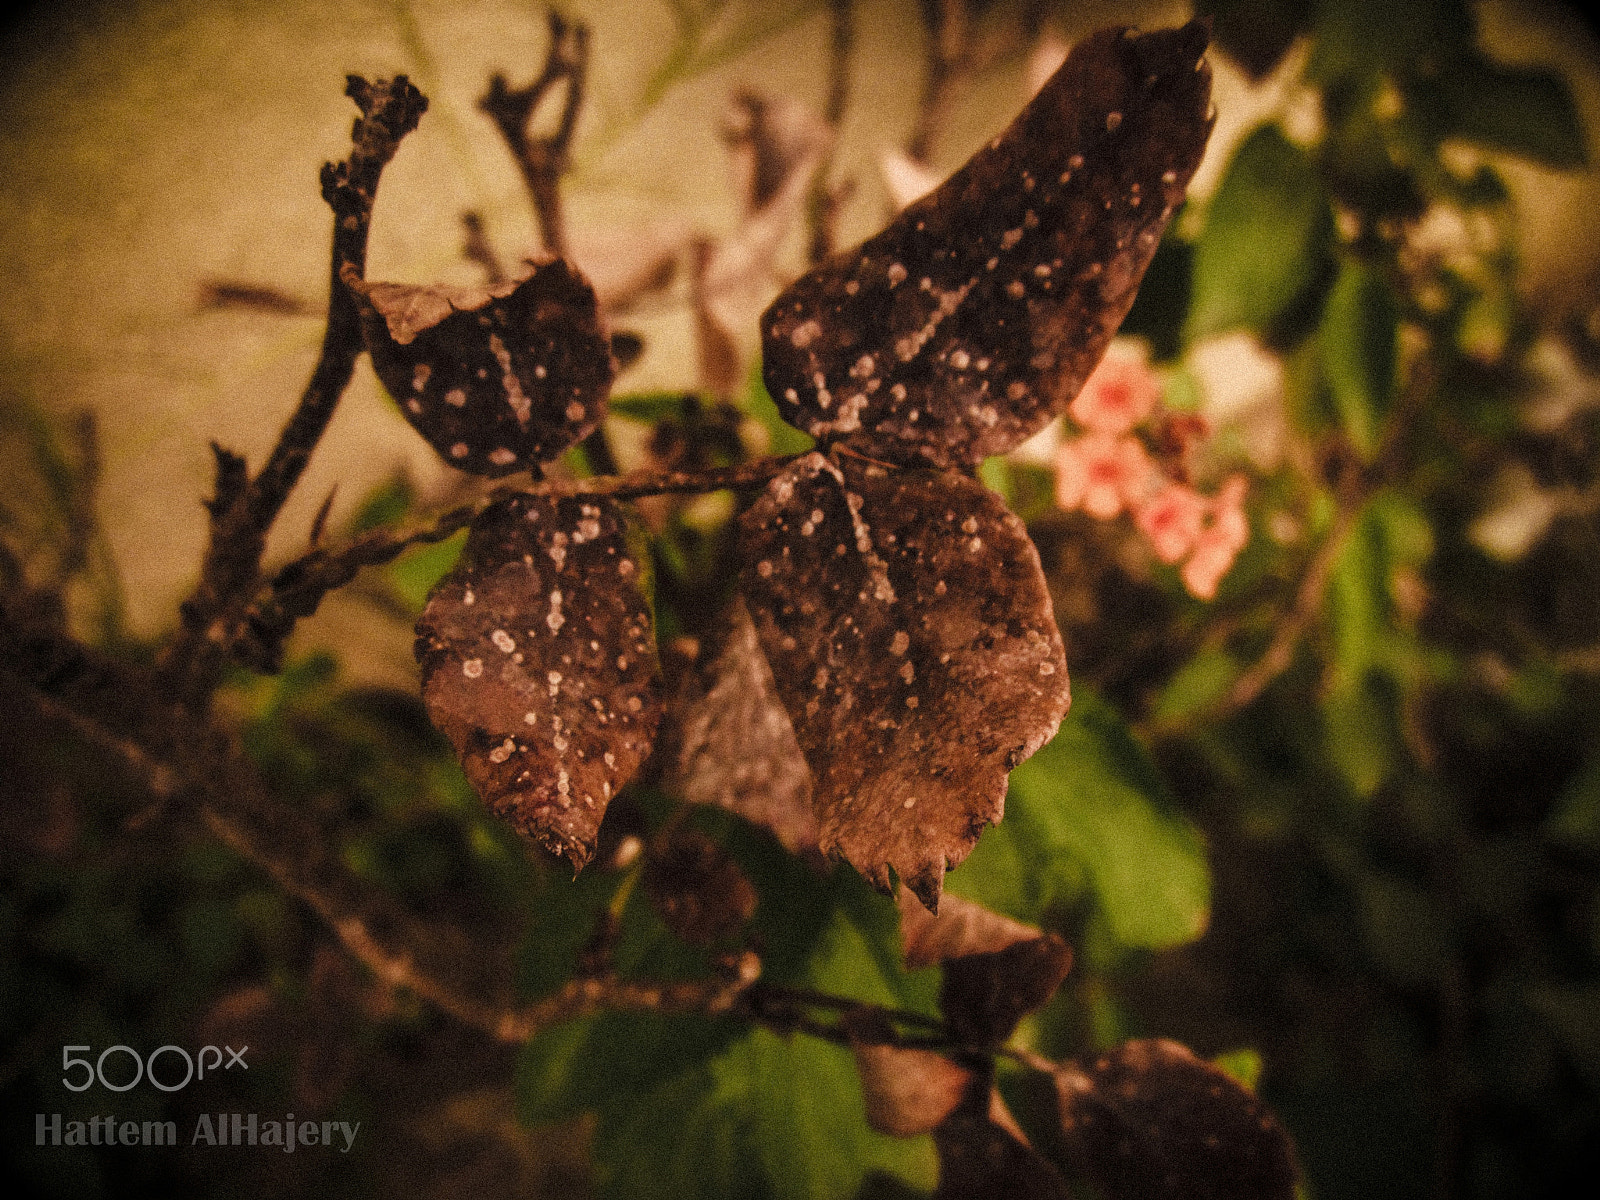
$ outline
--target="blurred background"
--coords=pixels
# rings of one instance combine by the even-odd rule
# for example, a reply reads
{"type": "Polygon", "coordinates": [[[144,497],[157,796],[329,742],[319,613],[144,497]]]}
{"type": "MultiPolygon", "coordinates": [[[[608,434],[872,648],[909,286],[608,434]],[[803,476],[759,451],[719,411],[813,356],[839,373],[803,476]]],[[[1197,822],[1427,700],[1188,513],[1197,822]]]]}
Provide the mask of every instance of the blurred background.
{"type": "MultiPolygon", "coordinates": [[[[1206,600],[1130,518],[1090,516],[1055,490],[1065,426],[984,467],[1040,545],[1084,721],[1111,722],[1150,773],[1042,857],[992,831],[950,887],[1066,933],[1079,955],[1065,993],[1026,1034],[1054,1055],[1160,1033],[1232,1062],[1279,1113],[1297,1142],[1312,1197],[1557,1196],[1600,1168],[1600,246],[1600,42],[1572,8],[1531,0],[1212,0],[1217,124],[1205,161],[1148,277],[1120,347],[1157,381],[1172,474],[1208,495],[1243,476],[1250,539],[1206,600]]],[[[479,102],[494,72],[525,83],[544,63],[552,28],[528,3],[35,4],[0,30],[0,268],[0,521],[7,586],[52,591],[77,636],[140,660],[171,632],[203,550],[214,441],[262,462],[318,354],[330,227],[316,171],[349,149],[345,74],[411,75],[431,106],[384,176],[374,219],[368,279],[474,284],[542,248],[523,179],[479,102]]],[[[0,743],[0,1154],[37,1194],[319,1195],[606,1192],[591,1170],[592,1115],[551,1129],[517,1086],[517,1055],[363,974],[310,915],[204,833],[177,826],[8,695],[0,743]],[[129,1115],[277,1109],[364,1120],[352,1155],[47,1154],[32,1145],[33,1114],[64,1106],[55,1058],[63,1042],[194,1045],[233,1037],[260,1047],[260,1069],[177,1097],[117,1101],[129,1115]]],[[[1187,4],[984,0],[618,3],[563,6],[590,31],[588,67],[563,190],[568,248],[638,352],[619,379],[607,450],[624,469],[792,449],[756,374],[755,317],[818,243],[852,245],[994,137],[1077,39],[1104,24],[1174,25],[1193,13],[1187,4]]],[[[222,707],[277,790],[327,815],[352,872],[515,953],[557,879],[484,816],[417,703],[411,624],[459,539],[365,574],[299,628],[282,676],[230,680],[222,707]]],[[[329,530],[370,529],[473,493],[417,439],[364,364],[269,543],[269,562],[299,553],[325,500],[329,530]]],[[[728,505],[714,498],[654,509],[664,642],[698,633],[689,598],[716,593],[728,505]]],[[[1084,764],[1062,756],[1019,784],[1048,791],[1084,764]]]]}

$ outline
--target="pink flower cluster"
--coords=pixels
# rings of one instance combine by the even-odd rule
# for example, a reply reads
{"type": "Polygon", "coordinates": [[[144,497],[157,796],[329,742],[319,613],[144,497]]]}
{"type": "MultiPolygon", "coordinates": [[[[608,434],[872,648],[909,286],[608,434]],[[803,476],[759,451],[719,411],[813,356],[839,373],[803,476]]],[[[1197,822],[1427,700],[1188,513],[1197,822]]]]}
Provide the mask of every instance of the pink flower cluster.
{"type": "MultiPolygon", "coordinates": [[[[1160,395],[1159,379],[1144,360],[1124,354],[1107,354],[1069,407],[1069,414],[1084,434],[1063,441],[1055,453],[1056,502],[1066,510],[1081,508],[1096,519],[1109,520],[1128,510],[1159,560],[1172,566],[1182,561],[1181,578],[1190,592],[1201,600],[1214,598],[1220,581],[1249,538],[1249,525],[1242,506],[1248,483],[1242,475],[1230,476],[1215,496],[1205,496],[1154,459],[1134,430],[1154,414],[1160,395]]],[[[1202,428],[1191,418],[1168,420],[1182,444],[1202,428]]],[[[1177,456],[1180,473],[1185,446],[1180,445],[1177,456]]]]}

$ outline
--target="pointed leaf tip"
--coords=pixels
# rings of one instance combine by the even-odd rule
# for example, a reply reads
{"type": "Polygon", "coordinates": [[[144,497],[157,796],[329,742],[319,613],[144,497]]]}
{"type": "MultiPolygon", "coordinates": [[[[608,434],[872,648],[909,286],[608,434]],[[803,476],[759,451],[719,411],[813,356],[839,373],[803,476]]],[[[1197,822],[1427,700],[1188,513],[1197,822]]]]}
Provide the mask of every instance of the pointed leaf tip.
{"type": "Polygon", "coordinates": [[[1193,21],[1182,28],[1141,35],[1110,28],[1085,39],[1003,134],[873,239],[820,265],[782,293],[762,317],[765,380],[785,420],[824,442],[839,440],[873,457],[898,463],[971,464],[1016,447],[1071,401],[1124,318],[1157,245],[1197,166],[1212,126],[1206,25],[1193,21]]]}
{"type": "Polygon", "coordinates": [[[637,567],[627,551],[621,510],[613,501],[516,495],[490,506],[475,520],[460,565],[435,590],[417,626],[416,654],[422,667],[424,701],[435,725],[452,741],[468,779],[494,812],[580,869],[592,855],[606,805],[648,758],[661,709],[656,657],[648,610],[636,584],[637,567]]]}

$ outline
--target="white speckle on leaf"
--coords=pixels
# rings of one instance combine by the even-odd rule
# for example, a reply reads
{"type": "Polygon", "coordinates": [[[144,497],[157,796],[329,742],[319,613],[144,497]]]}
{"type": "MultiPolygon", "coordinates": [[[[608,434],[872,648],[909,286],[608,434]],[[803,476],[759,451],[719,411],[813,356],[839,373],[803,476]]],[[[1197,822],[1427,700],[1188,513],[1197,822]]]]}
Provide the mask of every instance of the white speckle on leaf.
{"type": "Polygon", "coordinates": [[[496,647],[504,653],[510,654],[515,648],[515,641],[504,629],[495,629],[491,635],[491,640],[496,647]]]}
{"type": "Polygon", "coordinates": [[[483,671],[482,659],[472,658],[465,660],[462,664],[462,673],[466,678],[475,679],[481,676],[483,671]]]}

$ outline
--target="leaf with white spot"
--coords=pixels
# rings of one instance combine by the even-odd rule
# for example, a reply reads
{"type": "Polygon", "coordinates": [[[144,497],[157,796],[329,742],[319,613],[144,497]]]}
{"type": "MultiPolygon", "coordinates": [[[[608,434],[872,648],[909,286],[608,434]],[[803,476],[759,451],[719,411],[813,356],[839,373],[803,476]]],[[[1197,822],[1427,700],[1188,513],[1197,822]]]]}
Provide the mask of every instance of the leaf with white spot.
{"type": "Polygon", "coordinates": [[[629,554],[621,509],[611,500],[516,495],[493,504],[476,518],[458,567],[435,589],[417,626],[416,654],[422,666],[423,697],[432,721],[452,741],[470,783],[495,813],[581,869],[591,856],[607,804],[649,756],[660,713],[658,669],[649,613],[637,586],[637,566],[629,554]]]}
{"type": "Polygon", "coordinates": [[[1070,702],[1065,660],[1036,550],[1019,520],[979,483],[954,472],[842,466],[815,452],[790,464],[740,519],[741,587],[774,679],[812,773],[820,848],[846,859],[881,889],[889,889],[891,868],[931,910],[937,907],[945,869],[966,857],[983,827],[1002,816],[1008,771],[1053,736],[1070,702]]]}
{"type": "Polygon", "coordinates": [[[1055,1075],[1067,1166],[1110,1200],[1293,1200],[1298,1173],[1291,1141],[1273,1116],[1250,1091],[1176,1042],[1159,1039],[1128,1042],[1086,1065],[1064,1064],[1055,1075]]]}
{"type": "Polygon", "coordinates": [[[609,337],[598,314],[594,291],[583,275],[559,258],[533,265],[532,274],[519,282],[488,288],[459,289],[380,283],[351,285],[363,299],[363,331],[375,370],[411,424],[452,467],[495,478],[554,459],[598,426],[614,373],[609,337]]]}
{"type": "Polygon", "coordinates": [[[778,697],[773,677],[744,602],[736,596],[724,625],[688,677],[671,719],[674,726],[671,789],[689,802],[720,806],[770,830],[791,853],[817,846],[816,822],[812,811],[810,771],[798,745],[789,716],[778,697]]]}
{"type": "Polygon", "coordinates": [[[786,421],[825,442],[839,439],[873,457],[901,463],[970,464],[1016,447],[1071,402],[1125,316],[1149,261],[1197,166],[1212,126],[1206,26],[1195,24],[1143,35],[1112,28],[1085,39],[1007,130],[930,195],[912,205],[878,236],[821,264],[786,290],[762,317],[765,380],[786,421]]]}

